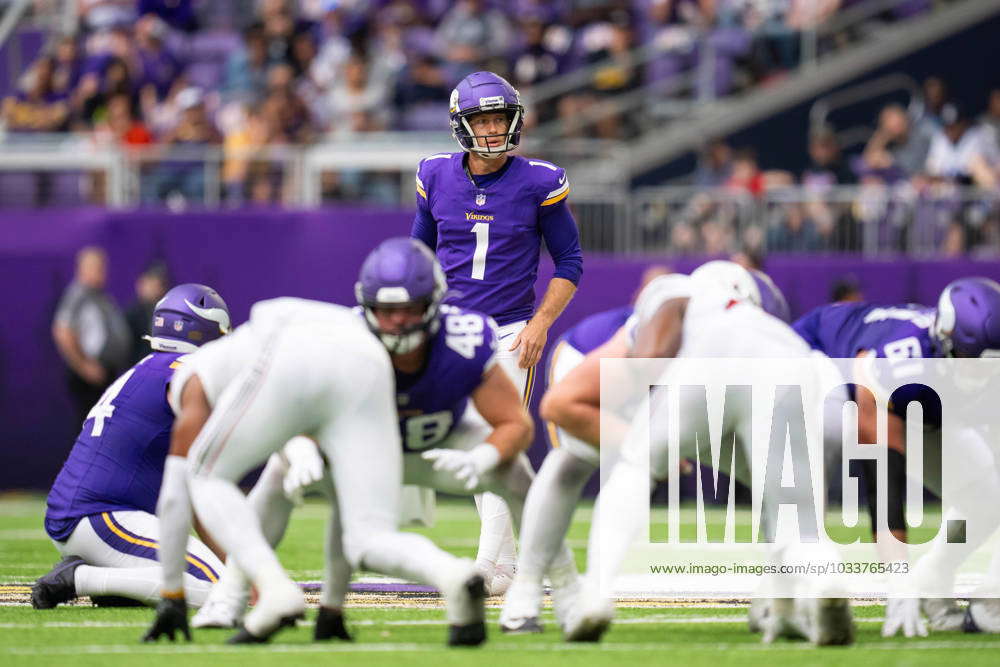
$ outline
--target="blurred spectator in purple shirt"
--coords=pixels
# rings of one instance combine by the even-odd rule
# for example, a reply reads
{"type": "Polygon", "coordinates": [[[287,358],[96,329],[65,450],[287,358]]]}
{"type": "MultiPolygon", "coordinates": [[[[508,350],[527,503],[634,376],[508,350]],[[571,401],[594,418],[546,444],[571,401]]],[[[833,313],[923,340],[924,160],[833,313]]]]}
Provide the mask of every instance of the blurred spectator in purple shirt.
{"type": "Polygon", "coordinates": [[[153,14],[157,16],[172,28],[186,32],[193,32],[199,25],[192,4],[192,0],[138,0],[138,11],[139,15],[153,14]]]}
{"type": "Polygon", "coordinates": [[[76,39],[72,36],[67,36],[60,37],[53,50],[54,63],[53,88],[55,92],[69,96],[78,84],[82,73],[82,61],[76,39]]]}
{"type": "Polygon", "coordinates": [[[554,52],[546,42],[545,36],[547,26],[541,14],[535,14],[522,19],[519,26],[524,43],[514,60],[513,67],[514,80],[515,86],[524,87],[534,85],[557,74],[562,54],[554,52]]]}
{"type": "Polygon", "coordinates": [[[3,103],[3,117],[9,131],[20,132],[56,132],[65,128],[69,111],[65,95],[57,93],[54,89],[54,74],[55,68],[54,59],[50,57],[43,57],[36,61],[29,73],[24,90],[11,97],[7,97],[3,103]]]}
{"type": "Polygon", "coordinates": [[[135,0],[76,0],[78,17],[85,32],[102,32],[116,27],[127,26],[134,22],[137,17],[135,0]]]}
{"type": "Polygon", "coordinates": [[[146,14],[136,23],[135,32],[136,50],[139,64],[138,83],[140,93],[147,94],[144,89],[148,86],[152,87],[158,100],[164,99],[172,86],[177,84],[182,77],[184,68],[179,59],[164,45],[164,37],[167,30],[166,24],[155,15],[146,14]]]}

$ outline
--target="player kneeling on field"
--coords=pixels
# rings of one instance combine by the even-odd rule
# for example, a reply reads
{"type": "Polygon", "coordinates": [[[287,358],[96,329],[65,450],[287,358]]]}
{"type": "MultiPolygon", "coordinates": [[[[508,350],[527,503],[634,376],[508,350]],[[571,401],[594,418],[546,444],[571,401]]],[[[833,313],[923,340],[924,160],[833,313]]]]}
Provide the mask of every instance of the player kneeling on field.
{"type": "MultiPolygon", "coordinates": [[[[100,604],[106,599],[121,604],[120,598],[155,605],[161,570],[156,558],[161,529],[155,513],[174,415],[167,402],[167,390],[176,369],[184,363],[185,355],[228,332],[230,321],[227,305],[213,289],[199,284],[182,284],[170,290],[155,306],[151,326],[151,353],[117,379],[88,414],[81,431],[48,496],[45,529],[64,559],[50,572],[39,579],[32,588],[32,606],[43,610],[82,595],[89,595],[100,604]]],[[[193,538],[188,540],[182,581],[187,596],[193,605],[200,606],[223,569],[219,558],[203,543],[193,538]]]]}

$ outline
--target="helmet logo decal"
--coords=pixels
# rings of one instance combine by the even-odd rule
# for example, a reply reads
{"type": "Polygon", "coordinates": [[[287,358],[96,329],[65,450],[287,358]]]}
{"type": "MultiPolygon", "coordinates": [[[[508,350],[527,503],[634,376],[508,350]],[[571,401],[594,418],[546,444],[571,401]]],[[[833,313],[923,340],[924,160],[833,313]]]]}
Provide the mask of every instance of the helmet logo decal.
{"type": "Polygon", "coordinates": [[[185,299],[185,303],[195,314],[204,319],[218,323],[221,331],[227,333],[230,326],[229,314],[224,309],[218,308],[201,308],[191,303],[189,300],[185,299]]]}
{"type": "Polygon", "coordinates": [[[502,95],[497,95],[495,96],[483,97],[479,98],[479,108],[484,111],[494,109],[505,109],[506,103],[502,95]]]}
{"type": "Polygon", "coordinates": [[[165,323],[163,316],[156,316],[154,319],[154,326],[159,327],[163,327],[165,323]]]}
{"type": "Polygon", "coordinates": [[[178,332],[182,330],[183,328],[183,321],[181,320],[177,320],[173,322],[173,329],[178,332]]]}
{"type": "Polygon", "coordinates": [[[452,91],[449,105],[450,109],[450,113],[455,113],[460,111],[459,100],[459,92],[457,88],[452,91]]]}
{"type": "Polygon", "coordinates": [[[475,198],[475,202],[477,206],[482,206],[486,204],[486,193],[478,193],[475,198]]]}

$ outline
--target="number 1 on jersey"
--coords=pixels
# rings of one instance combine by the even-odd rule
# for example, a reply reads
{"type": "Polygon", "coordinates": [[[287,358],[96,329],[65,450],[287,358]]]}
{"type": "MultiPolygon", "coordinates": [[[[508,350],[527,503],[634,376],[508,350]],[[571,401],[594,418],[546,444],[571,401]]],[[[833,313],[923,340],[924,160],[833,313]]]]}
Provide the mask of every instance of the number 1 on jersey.
{"type": "Polygon", "coordinates": [[[486,256],[489,244],[489,226],[487,223],[479,222],[472,226],[471,230],[476,236],[476,247],[474,252],[473,259],[471,278],[478,280],[483,280],[485,275],[486,256]]]}

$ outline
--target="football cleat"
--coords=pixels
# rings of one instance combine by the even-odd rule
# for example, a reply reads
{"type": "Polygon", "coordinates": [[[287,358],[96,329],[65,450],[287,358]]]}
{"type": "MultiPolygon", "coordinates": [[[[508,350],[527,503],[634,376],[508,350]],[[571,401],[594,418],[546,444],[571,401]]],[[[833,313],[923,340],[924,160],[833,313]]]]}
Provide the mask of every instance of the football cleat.
{"type": "Polygon", "coordinates": [[[314,639],[317,641],[322,641],[330,639],[338,639],[346,641],[353,641],[353,639],[346,629],[342,610],[320,606],[314,629],[314,639]]]}
{"type": "Polygon", "coordinates": [[[296,625],[296,621],[305,618],[305,602],[301,590],[290,579],[282,584],[278,584],[262,594],[255,607],[245,617],[239,632],[226,642],[231,644],[250,643],[265,643],[274,634],[282,628],[296,625]]]}
{"type": "Polygon", "coordinates": [[[815,613],[811,639],[815,646],[843,646],[853,644],[855,633],[855,627],[849,601],[845,598],[820,598],[815,600],[815,613]]]}
{"type": "Polygon", "coordinates": [[[458,616],[470,619],[464,623],[452,623],[449,628],[448,646],[478,646],[486,640],[485,614],[484,602],[486,595],[485,584],[482,575],[474,571],[461,585],[456,597],[449,600],[449,608],[457,604],[460,608],[456,611],[458,616]]]}
{"type": "Polygon", "coordinates": [[[971,599],[965,614],[962,629],[965,633],[1000,633],[1000,599],[971,599]]]}
{"type": "Polygon", "coordinates": [[[614,606],[610,600],[593,598],[589,600],[581,599],[582,603],[568,613],[563,629],[565,640],[569,642],[598,642],[610,626],[614,613],[614,606]]]}
{"type": "Polygon", "coordinates": [[[748,611],[748,628],[751,633],[756,634],[762,632],[767,618],[770,613],[770,600],[766,598],[752,598],[750,604],[748,611]]]}
{"type": "Polygon", "coordinates": [[[966,612],[956,604],[955,600],[950,598],[927,598],[919,600],[921,611],[927,616],[929,629],[937,631],[962,631],[966,612]]]}
{"type": "Polygon", "coordinates": [[[556,622],[560,628],[564,629],[567,620],[572,610],[576,605],[581,593],[582,587],[580,578],[576,577],[572,583],[564,586],[554,587],[551,592],[553,611],[556,622]]]}
{"type": "Polygon", "coordinates": [[[153,624],[141,640],[145,642],[156,641],[164,635],[171,641],[175,641],[175,635],[179,631],[187,641],[191,641],[191,635],[187,619],[187,606],[184,598],[162,598],[156,608],[156,616],[153,624]]]}
{"type": "Polygon", "coordinates": [[[539,634],[544,632],[544,628],[537,616],[523,617],[511,619],[501,620],[500,625],[501,631],[506,634],[539,634]]]}
{"type": "Polygon", "coordinates": [[[248,598],[244,595],[236,596],[216,594],[214,590],[205,603],[194,616],[191,621],[191,627],[198,628],[232,629],[238,627],[242,620],[248,598]]]}
{"type": "Polygon", "coordinates": [[[77,595],[75,587],[75,573],[77,568],[85,563],[83,559],[77,556],[72,556],[63,559],[58,563],[47,573],[38,579],[33,585],[31,591],[31,604],[36,609],[51,609],[62,603],[75,599],[77,595]]]}

